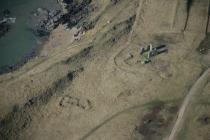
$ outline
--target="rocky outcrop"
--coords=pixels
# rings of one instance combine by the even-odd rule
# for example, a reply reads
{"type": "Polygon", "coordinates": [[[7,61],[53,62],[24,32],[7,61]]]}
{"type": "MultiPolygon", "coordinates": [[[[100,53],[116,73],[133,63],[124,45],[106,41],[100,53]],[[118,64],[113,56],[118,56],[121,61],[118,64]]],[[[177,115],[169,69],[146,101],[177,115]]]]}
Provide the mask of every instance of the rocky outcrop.
{"type": "Polygon", "coordinates": [[[9,31],[10,27],[10,25],[5,23],[1,23],[0,26],[0,38],[6,33],[9,31]]]}
{"type": "MultiPolygon", "coordinates": [[[[83,19],[92,11],[90,4],[92,0],[85,0],[81,1],[77,0],[58,0],[58,4],[59,4],[66,9],[64,11],[61,7],[61,9],[56,9],[50,10],[46,8],[38,8],[34,11],[31,14],[29,21],[28,20],[29,27],[34,33],[36,35],[39,37],[44,37],[48,36],[51,32],[53,30],[60,24],[65,24],[67,28],[71,28],[78,24],[83,19]]],[[[37,51],[39,50],[32,50],[29,54],[24,57],[17,63],[13,65],[8,65],[0,67],[0,74],[11,72],[18,69],[26,63],[28,62],[28,60],[36,56],[38,52],[37,51]]],[[[94,24],[95,23],[86,23],[86,22],[81,24],[81,28],[77,28],[80,30],[74,36],[75,40],[79,40],[80,39],[82,35],[84,35],[86,30],[93,28],[94,24]]],[[[5,24],[0,24],[0,36],[6,33],[10,29],[10,25],[3,23],[5,24]]],[[[10,12],[8,11],[4,11],[5,14],[10,14],[10,12]]]]}
{"type": "Polygon", "coordinates": [[[11,18],[10,15],[10,11],[9,10],[5,10],[1,12],[0,13],[0,38],[8,32],[10,28],[10,24],[15,22],[16,18],[11,18]]]}
{"type": "Polygon", "coordinates": [[[90,6],[90,2],[91,4],[92,0],[85,0],[81,1],[75,0],[63,0],[64,3],[66,3],[66,8],[68,12],[62,16],[61,21],[61,23],[66,24],[67,24],[69,28],[70,26],[70,28],[76,25],[85,17],[89,14],[91,10],[90,6]]]}
{"type": "Polygon", "coordinates": [[[49,33],[59,25],[59,21],[63,14],[61,10],[51,10],[51,11],[47,9],[42,8],[38,8],[33,14],[33,15],[37,22],[35,26],[35,33],[39,36],[44,36],[49,35],[49,33]]]}
{"type": "Polygon", "coordinates": [[[33,13],[33,19],[34,17],[36,22],[37,22],[35,26],[35,31],[36,35],[40,36],[44,36],[49,35],[52,30],[56,28],[59,24],[67,24],[67,27],[71,28],[76,25],[86,16],[87,16],[90,11],[91,11],[89,5],[91,2],[91,0],[77,1],[79,0],[58,0],[58,4],[60,4],[62,8],[59,10],[50,10],[43,8],[39,8],[34,12],[33,13]]]}

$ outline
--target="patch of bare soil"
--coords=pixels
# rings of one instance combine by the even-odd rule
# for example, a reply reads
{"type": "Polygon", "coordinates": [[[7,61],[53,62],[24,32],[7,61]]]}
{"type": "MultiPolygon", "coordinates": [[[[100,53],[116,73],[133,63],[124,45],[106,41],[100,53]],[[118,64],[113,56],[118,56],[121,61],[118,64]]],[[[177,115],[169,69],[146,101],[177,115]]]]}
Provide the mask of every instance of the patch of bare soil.
{"type": "Polygon", "coordinates": [[[69,29],[64,26],[64,25],[60,25],[54,30],[53,30],[48,40],[43,46],[41,51],[40,52],[40,56],[47,56],[53,49],[54,48],[70,45],[75,39],[75,33],[76,35],[79,31],[79,29],[75,28],[69,29]]]}
{"type": "Polygon", "coordinates": [[[136,133],[140,133],[144,138],[146,140],[153,140],[158,138],[156,137],[163,137],[165,132],[162,130],[167,130],[167,128],[169,128],[172,123],[174,119],[174,115],[176,114],[178,110],[178,106],[176,105],[167,106],[164,102],[160,102],[150,108],[149,112],[145,114],[141,120],[139,125],[137,125],[135,129],[136,133]]]}
{"type": "Polygon", "coordinates": [[[205,115],[205,114],[201,116],[196,120],[201,124],[204,125],[206,125],[210,124],[210,116],[209,115],[205,115]]]}

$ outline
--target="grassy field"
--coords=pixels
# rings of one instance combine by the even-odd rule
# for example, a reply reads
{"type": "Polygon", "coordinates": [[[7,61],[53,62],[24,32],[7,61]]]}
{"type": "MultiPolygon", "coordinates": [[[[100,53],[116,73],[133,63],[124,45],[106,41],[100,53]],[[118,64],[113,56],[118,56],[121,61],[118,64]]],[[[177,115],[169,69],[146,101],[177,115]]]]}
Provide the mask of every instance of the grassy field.
{"type": "MultiPolygon", "coordinates": [[[[210,61],[209,54],[200,54],[198,47],[202,48],[202,42],[205,38],[206,34],[205,30],[207,26],[208,9],[207,0],[201,2],[194,0],[198,4],[193,4],[187,18],[186,2],[179,3],[175,0],[120,0],[116,1],[104,0],[99,1],[93,0],[91,6],[96,7],[94,11],[81,21],[77,26],[84,26],[89,28],[81,38],[68,45],[61,46],[53,49],[47,57],[38,57],[27,64],[17,71],[0,76],[0,139],[43,140],[55,140],[59,139],[84,140],[88,139],[93,140],[161,140],[168,137],[176,121],[177,115],[182,103],[193,85],[208,67],[208,62],[210,61]],[[144,65],[140,63],[139,49],[146,46],[151,43],[155,46],[166,45],[168,49],[168,53],[164,53],[153,58],[149,64],[144,65]],[[187,24],[185,29],[186,19],[187,24]]],[[[209,136],[209,129],[210,125],[206,123],[209,114],[208,99],[209,83],[201,94],[193,97],[193,101],[187,109],[188,113],[186,114],[184,124],[177,139],[189,140],[194,138],[207,140],[209,136]]]]}
{"type": "Polygon", "coordinates": [[[201,140],[207,140],[210,136],[210,111],[209,113],[210,106],[210,102],[209,98],[210,96],[209,92],[210,88],[210,84],[207,84],[205,88],[204,90],[203,88],[203,93],[196,96],[190,107],[188,111],[188,115],[186,116],[186,120],[183,128],[179,135],[178,139],[183,140],[188,140],[192,139],[201,140]]]}

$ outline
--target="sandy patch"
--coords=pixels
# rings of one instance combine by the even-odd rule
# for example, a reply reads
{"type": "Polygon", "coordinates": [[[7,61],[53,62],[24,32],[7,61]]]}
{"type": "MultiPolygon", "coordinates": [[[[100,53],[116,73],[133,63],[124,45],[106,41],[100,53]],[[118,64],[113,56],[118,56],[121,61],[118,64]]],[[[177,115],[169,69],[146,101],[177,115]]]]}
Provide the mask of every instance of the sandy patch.
{"type": "Polygon", "coordinates": [[[66,26],[64,25],[60,25],[54,30],[53,30],[48,40],[43,46],[40,52],[40,56],[47,56],[53,48],[64,46],[70,45],[76,38],[75,36],[79,33],[80,29],[78,29],[75,27],[74,27],[71,29],[66,28],[66,26]]]}

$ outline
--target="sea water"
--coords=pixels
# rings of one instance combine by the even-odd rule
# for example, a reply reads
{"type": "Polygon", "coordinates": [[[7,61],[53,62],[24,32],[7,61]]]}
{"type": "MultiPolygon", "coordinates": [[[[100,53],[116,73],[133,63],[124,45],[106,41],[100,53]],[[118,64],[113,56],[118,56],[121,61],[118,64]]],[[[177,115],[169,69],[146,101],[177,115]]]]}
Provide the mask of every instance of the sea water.
{"type": "Polygon", "coordinates": [[[11,17],[16,18],[16,19],[15,23],[11,24],[11,28],[8,33],[7,33],[2,37],[0,39],[0,68],[4,66],[10,66],[20,62],[25,56],[31,53],[31,51],[37,48],[39,44],[39,39],[30,29],[30,18],[33,17],[32,14],[37,8],[46,8],[51,10],[58,7],[57,0],[0,0],[0,11],[4,11],[2,10],[7,9],[11,12],[11,17]]]}

